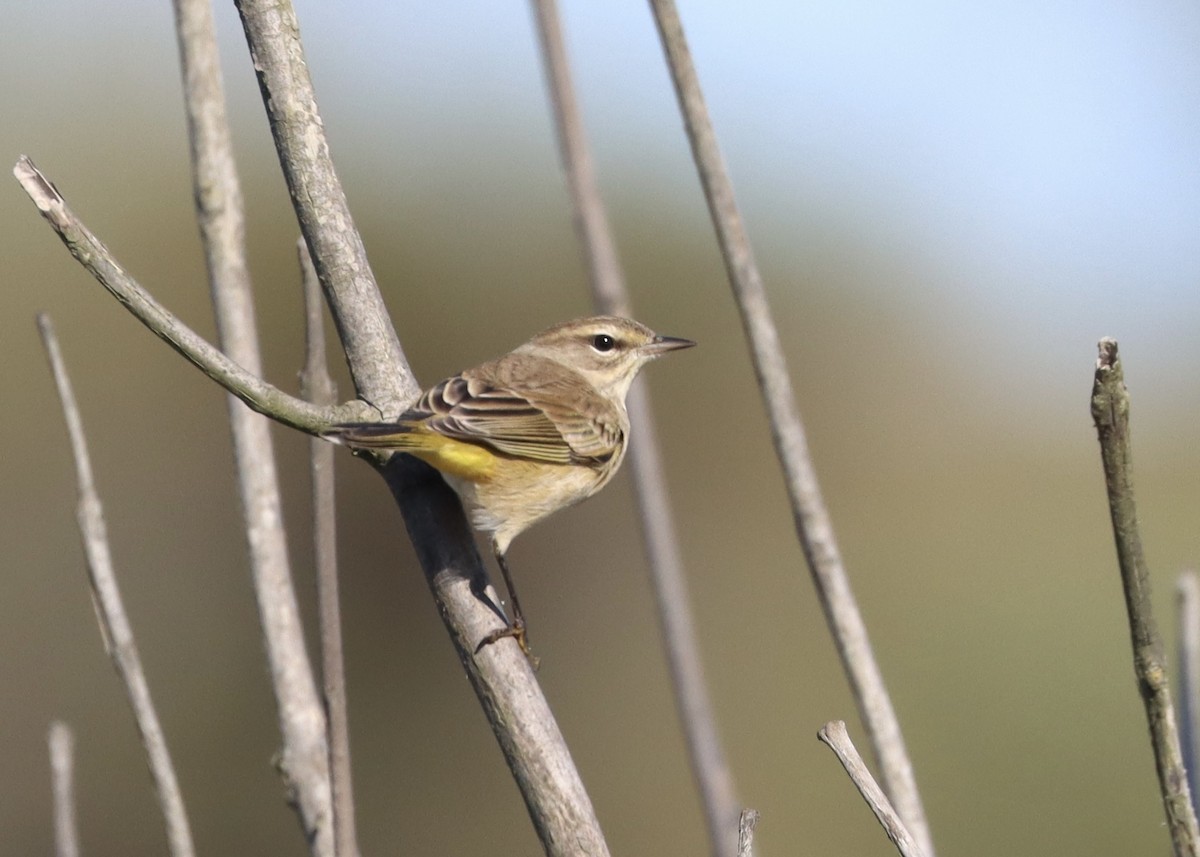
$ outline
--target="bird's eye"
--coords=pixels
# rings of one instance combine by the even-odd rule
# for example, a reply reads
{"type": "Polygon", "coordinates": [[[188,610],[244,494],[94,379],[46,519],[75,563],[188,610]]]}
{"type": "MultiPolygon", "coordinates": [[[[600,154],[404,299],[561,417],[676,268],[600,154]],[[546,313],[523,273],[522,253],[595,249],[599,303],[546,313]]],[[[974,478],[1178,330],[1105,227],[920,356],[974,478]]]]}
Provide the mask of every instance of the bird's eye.
{"type": "Polygon", "coordinates": [[[602,353],[611,351],[616,345],[615,339],[611,336],[607,334],[597,334],[592,341],[592,347],[597,351],[602,353]]]}

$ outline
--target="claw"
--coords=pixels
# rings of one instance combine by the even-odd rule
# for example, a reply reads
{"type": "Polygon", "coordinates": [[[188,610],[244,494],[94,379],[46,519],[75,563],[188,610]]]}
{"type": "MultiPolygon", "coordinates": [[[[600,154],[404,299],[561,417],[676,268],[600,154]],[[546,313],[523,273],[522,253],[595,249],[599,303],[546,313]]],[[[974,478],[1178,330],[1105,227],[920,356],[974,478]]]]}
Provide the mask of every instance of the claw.
{"type": "Polygon", "coordinates": [[[518,619],[509,625],[490,633],[481,640],[476,647],[475,654],[479,653],[484,647],[506,638],[513,638],[527,658],[533,668],[537,670],[540,661],[532,652],[528,644],[524,620],[518,619]]]}

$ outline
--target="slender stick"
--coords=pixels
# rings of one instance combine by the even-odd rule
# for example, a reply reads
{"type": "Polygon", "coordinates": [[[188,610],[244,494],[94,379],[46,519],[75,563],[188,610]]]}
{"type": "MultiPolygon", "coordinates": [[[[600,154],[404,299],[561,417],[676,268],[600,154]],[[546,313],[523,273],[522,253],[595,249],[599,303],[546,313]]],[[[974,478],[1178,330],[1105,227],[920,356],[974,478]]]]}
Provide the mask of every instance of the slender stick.
{"type": "Polygon", "coordinates": [[[628,296],[616,247],[600,193],[573,83],[556,0],[532,0],[551,104],[553,109],[560,152],[573,205],[574,224],[585,256],[585,266],[596,302],[602,312],[625,316],[631,316],[628,296]]]}
{"type": "Polygon", "coordinates": [[[1175,856],[1196,855],[1200,837],[1183,764],[1162,643],[1157,630],[1150,599],[1149,572],[1142,545],[1134,493],[1130,423],[1130,400],[1115,339],[1101,338],[1091,402],[1092,415],[1098,434],[1110,512],[1130,627],[1135,673],[1148,721],[1165,813],[1175,856]]]}
{"type": "MultiPolygon", "coordinates": [[[[338,857],[358,857],[350,756],[348,719],[338,576],[333,445],[314,438],[310,442],[310,468],[312,483],[313,522],[313,546],[316,570],[322,665],[322,688],[328,722],[329,765],[332,787],[335,852],[338,857]]],[[[306,360],[300,377],[303,396],[319,405],[331,405],[336,399],[336,388],[327,370],[320,284],[302,239],[298,245],[305,308],[306,360]]]]}
{"type": "Polygon", "coordinates": [[[334,168],[301,43],[299,25],[292,4],[283,0],[236,0],[277,150],[302,231],[327,297],[358,393],[386,415],[396,415],[419,395],[420,389],[412,375],[378,289],[345,195],[334,168]]]}
{"type": "Polygon", "coordinates": [[[1200,761],[1197,744],[1200,740],[1200,644],[1200,577],[1194,569],[1182,573],[1177,582],[1178,618],[1178,644],[1180,687],[1180,726],[1183,762],[1186,772],[1194,813],[1197,796],[1200,792],[1198,788],[1197,765],[1200,761]]]}
{"type": "Polygon", "coordinates": [[[884,829],[888,837],[897,847],[903,857],[922,857],[925,853],[913,836],[908,830],[880,787],[875,781],[850,739],[844,721],[829,721],[818,733],[819,739],[833,750],[854,784],[884,829]]]}
{"type": "Polygon", "coordinates": [[[79,493],[77,519],[83,541],[94,605],[106,649],[124,685],[146,753],[156,792],[164,818],[170,851],[173,857],[194,857],[194,848],[182,797],[161,726],[154,707],[130,624],[126,615],[113,567],[102,505],[96,490],[81,419],[51,321],[46,314],[38,316],[38,325],[51,367],[67,427],[74,459],[79,493]]]}
{"type": "Polygon", "coordinates": [[[53,721],[49,727],[48,738],[52,785],[56,857],[79,857],[80,851],[76,815],[74,791],[74,739],[70,728],[62,721],[53,721]]]}
{"type": "Polygon", "coordinates": [[[715,135],[674,0],[650,0],[693,153],[732,288],[738,306],[770,422],[777,455],[783,469],[797,533],[853,693],[880,767],[884,788],[927,855],[933,855],[932,840],[901,730],[849,583],[828,511],[823,501],[774,320],[715,135]]]}
{"type": "Polygon", "coordinates": [[[736,853],[737,857],[750,857],[753,853],[753,845],[754,833],[760,818],[758,811],[751,809],[744,809],[740,814],[738,828],[737,849],[736,853]]]}
{"type": "MultiPolygon", "coordinates": [[[[300,818],[307,843],[315,857],[333,857],[332,811],[325,720],[306,646],[291,571],[269,423],[231,396],[227,398],[245,530],[248,535],[252,575],[283,745],[277,762],[300,818]]],[[[244,210],[227,117],[210,0],[174,0],[193,173],[194,195],[221,347],[234,361],[256,376],[262,376],[252,290],[244,245],[244,210]]]]}
{"type": "MultiPolygon", "coordinates": [[[[714,712],[704,676],[677,535],[671,511],[649,395],[641,381],[629,392],[628,403],[632,438],[630,458],[644,539],[676,703],[685,733],[692,768],[699,790],[714,855],[731,854],[737,843],[730,834],[740,810],[732,775],[721,745],[714,712]]],[[[625,316],[632,315],[628,293],[596,178],[571,75],[556,0],[533,0],[562,159],[573,205],[575,225],[584,251],[589,280],[598,312],[625,316]]]]}
{"type": "Polygon", "coordinates": [[[127,309],[150,330],[216,382],[256,411],[294,428],[310,433],[318,433],[332,423],[370,418],[375,412],[357,401],[332,410],[322,409],[287,394],[246,370],[203,339],[163,307],[131,276],[124,270],[110,252],[78,218],[52,183],[27,157],[21,156],[14,167],[14,176],[75,258],[127,309]]]}

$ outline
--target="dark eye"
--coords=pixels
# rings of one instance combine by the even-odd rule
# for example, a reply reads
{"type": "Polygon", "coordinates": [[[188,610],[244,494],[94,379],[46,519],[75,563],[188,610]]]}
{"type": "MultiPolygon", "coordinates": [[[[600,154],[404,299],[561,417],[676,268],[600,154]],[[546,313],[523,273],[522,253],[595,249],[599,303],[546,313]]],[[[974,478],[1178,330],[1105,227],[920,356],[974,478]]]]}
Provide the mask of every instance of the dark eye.
{"type": "Polygon", "coordinates": [[[593,338],[592,345],[594,349],[600,352],[609,352],[616,346],[616,342],[614,338],[607,334],[598,334],[593,338]]]}

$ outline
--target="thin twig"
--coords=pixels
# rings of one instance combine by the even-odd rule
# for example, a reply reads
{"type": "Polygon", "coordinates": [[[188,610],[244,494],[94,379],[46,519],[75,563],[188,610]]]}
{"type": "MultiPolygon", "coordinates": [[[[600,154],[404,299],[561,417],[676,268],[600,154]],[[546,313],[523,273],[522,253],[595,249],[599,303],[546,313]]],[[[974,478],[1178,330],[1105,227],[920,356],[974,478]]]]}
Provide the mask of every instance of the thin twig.
{"type": "Polygon", "coordinates": [[[163,813],[170,850],[173,857],[193,857],[194,848],[181,793],[162,729],[153,704],[129,621],[125,612],[113,567],[101,501],[96,491],[80,415],[50,319],[42,313],[38,318],[38,325],[51,367],[67,427],[76,468],[79,497],[77,519],[83,541],[94,605],[106,649],[124,685],[146,753],[159,802],[163,813]]]}
{"type": "MultiPolygon", "coordinates": [[[[331,775],[334,841],[336,857],[358,857],[352,782],[338,575],[333,445],[314,438],[310,442],[310,468],[312,483],[313,527],[313,547],[316,571],[322,666],[322,688],[328,722],[329,769],[331,775]]],[[[335,385],[328,373],[320,285],[305,244],[302,239],[298,245],[305,310],[306,360],[300,377],[302,394],[316,405],[331,405],[336,399],[335,385]]]]}
{"type": "MultiPolygon", "coordinates": [[[[314,857],[333,857],[332,812],[325,719],[308,655],[292,578],[269,423],[233,397],[227,399],[244,524],[248,536],[251,571],[275,699],[282,744],[277,763],[300,818],[306,840],[314,857]]],[[[221,347],[228,356],[256,377],[263,374],[244,239],[244,209],[229,128],[210,0],[175,0],[176,25],[182,68],[195,201],[221,347]]]]}
{"type": "Polygon", "coordinates": [[[358,393],[387,416],[394,416],[419,396],[420,388],[412,375],[378,289],[359,234],[331,158],[300,37],[299,25],[292,3],[285,0],[236,0],[277,150],[301,228],[326,295],[358,393]]]}
{"type": "Polygon", "coordinates": [[[51,769],[56,857],[79,857],[80,852],[74,793],[74,739],[70,728],[62,721],[53,721],[50,726],[48,734],[49,756],[51,769]]]}
{"type": "MultiPolygon", "coordinates": [[[[644,383],[639,381],[629,393],[628,402],[632,438],[630,460],[653,587],[677,706],[686,737],[693,774],[699,787],[713,854],[729,855],[735,845],[729,831],[740,809],[729,765],[726,761],[704,675],[677,534],[670,506],[648,391],[644,383]]],[[[572,81],[556,0],[533,0],[561,154],[595,303],[600,313],[632,316],[628,293],[594,170],[572,81]]]]}
{"type": "Polygon", "coordinates": [[[866,627],[855,601],[809,453],[804,430],[766,292],[749,243],[673,0],[650,0],[660,34],[693,153],[751,352],[752,360],[768,414],[777,456],[783,469],[797,533],[856,702],[879,763],[885,789],[927,854],[933,855],[932,840],[899,724],[868,638],[866,627]]]}
{"type": "Polygon", "coordinates": [[[753,809],[742,809],[739,818],[736,857],[750,857],[753,853],[753,845],[754,833],[760,818],[759,812],[753,809]]]}
{"type": "Polygon", "coordinates": [[[833,750],[856,787],[884,829],[888,837],[897,847],[903,857],[924,857],[925,853],[903,822],[882,790],[875,781],[850,739],[844,721],[829,721],[818,733],[819,739],[833,750]]]}
{"type": "Polygon", "coordinates": [[[574,223],[585,257],[585,267],[598,308],[604,313],[631,316],[628,296],[617,251],[598,186],[572,79],[556,0],[532,0],[560,151],[573,206],[574,223]]]}
{"type": "Polygon", "coordinates": [[[1148,569],[1143,550],[1134,494],[1130,421],[1130,400],[1115,339],[1101,338],[1091,402],[1092,415],[1098,433],[1111,518],[1130,627],[1135,674],[1147,717],[1166,817],[1175,856],[1196,855],[1200,838],[1182,759],[1163,650],[1152,611],[1148,569]]]}
{"type": "Polygon", "coordinates": [[[318,433],[332,423],[372,418],[373,411],[360,402],[351,402],[334,409],[320,409],[267,383],[226,356],[165,309],[124,270],[108,250],[77,217],[49,179],[37,169],[29,158],[21,156],[12,171],[20,184],[75,258],[123,305],[149,329],[215,381],[255,410],[291,427],[310,433],[318,433]]]}
{"type": "Polygon", "coordinates": [[[1180,687],[1180,727],[1183,763],[1186,771],[1193,809],[1195,813],[1198,788],[1197,764],[1200,760],[1200,748],[1196,747],[1200,739],[1200,633],[1200,577],[1194,569],[1181,573],[1177,583],[1178,611],[1178,644],[1180,687]]]}

